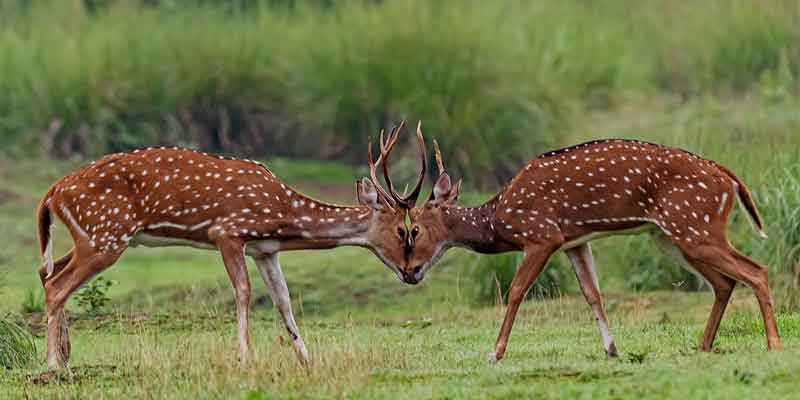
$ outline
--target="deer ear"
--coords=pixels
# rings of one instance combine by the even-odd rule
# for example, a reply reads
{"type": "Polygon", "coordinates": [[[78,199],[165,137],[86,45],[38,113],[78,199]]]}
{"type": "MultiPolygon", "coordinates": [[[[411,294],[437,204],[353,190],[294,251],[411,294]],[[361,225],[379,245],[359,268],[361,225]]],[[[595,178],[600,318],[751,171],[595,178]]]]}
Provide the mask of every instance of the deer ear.
{"type": "Polygon", "coordinates": [[[451,188],[451,179],[447,173],[442,173],[439,177],[434,185],[433,190],[433,197],[435,200],[439,200],[446,196],[450,192],[451,188]]]}
{"type": "Polygon", "coordinates": [[[371,208],[377,210],[381,208],[381,206],[378,200],[378,194],[374,186],[371,181],[366,178],[362,178],[362,179],[356,182],[356,192],[358,201],[360,204],[371,208]]]}
{"type": "Polygon", "coordinates": [[[456,201],[459,195],[461,182],[460,180],[453,186],[451,182],[451,179],[447,173],[441,173],[433,187],[432,196],[430,201],[434,204],[452,203],[456,201]]]}
{"type": "Polygon", "coordinates": [[[450,195],[448,201],[452,203],[455,203],[458,199],[460,195],[460,190],[462,182],[460,178],[453,187],[450,192],[450,195]]]}

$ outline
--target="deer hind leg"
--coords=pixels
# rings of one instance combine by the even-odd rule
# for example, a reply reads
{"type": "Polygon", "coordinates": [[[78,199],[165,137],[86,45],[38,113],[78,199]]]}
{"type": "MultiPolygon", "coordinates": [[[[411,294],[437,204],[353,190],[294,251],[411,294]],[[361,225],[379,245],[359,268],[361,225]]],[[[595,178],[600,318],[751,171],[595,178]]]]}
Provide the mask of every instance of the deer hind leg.
{"type": "Polygon", "coordinates": [[[300,362],[306,366],[309,362],[309,355],[303,340],[301,337],[293,315],[290,296],[287,285],[280,266],[277,253],[267,254],[255,258],[257,268],[265,283],[269,294],[276,309],[284,322],[287,331],[291,338],[297,356],[300,362]]]}
{"type": "Polygon", "coordinates": [[[64,307],[71,294],[94,276],[110,266],[117,260],[124,249],[119,250],[112,253],[101,253],[96,251],[88,246],[79,244],[68,255],[59,260],[56,264],[62,263],[69,255],[69,259],[64,266],[57,265],[52,276],[44,280],[45,301],[47,312],[47,359],[48,367],[54,369],[67,364],[71,348],[69,340],[68,326],[64,307]]]}
{"type": "Polygon", "coordinates": [[[240,355],[241,362],[247,362],[249,355],[249,339],[248,318],[251,293],[251,289],[244,254],[244,242],[232,238],[222,237],[217,240],[217,244],[222,256],[225,267],[233,286],[234,291],[237,319],[237,327],[240,355]]]}
{"type": "Polygon", "coordinates": [[[655,241],[666,254],[677,261],[681,266],[701,277],[711,288],[715,296],[715,300],[698,349],[705,352],[711,351],[723,315],[734,289],[736,282],[737,281],[717,271],[713,265],[705,263],[702,260],[694,259],[669,240],[664,234],[659,232],[652,235],[655,241]]]}
{"type": "Polygon", "coordinates": [[[716,335],[722,318],[736,284],[735,280],[716,271],[712,268],[703,268],[703,264],[695,263],[694,265],[700,275],[702,275],[711,287],[715,296],[715,300],[708,320],[706,326],[701,343],[698,349],[703,352],[707,352],[712,350],[716,335]]]}
{"type": "MultiPolygon", "coordinates": [[[[709,267],[698,271],[713,271],[707,275],[713,277],[717,283],[709,279],[712,286],[716,290],[723,289],[722,293],[717,295],[719,306],[715,303],[709,323],[714,325],[712,330],[714,334],[719,322],[715,319],[720,319],[734,286],[730,283],[730,290],[726,287],[723,280],[713,275],[714,272],[730,279],[744,283],[752,289],[759,303],[765,329],[768,349],[780,349],[780,340],[774,315],[773,305],[768,284],[768,274],[767,269],[754,261],[741,254],[730,246],[726,240],[719,241],[719,244],[711,243],[692,245],[676,240],[676,244],[691,264],[702,268],[704,266],[709,267]]],[[[706,344],[706,336],[703,343],[706,344]]]]}
{"type": "Polygon", "coordinates": [[[610,331],[606,314],[604,308],[596,273],[595,265],[590,246],[587,243],[565,251],[571,262],[582,291],[588,303],[594,312],[599,331],[603,339],[604,348],[608,357],[617,357],[617,349],[612,335],[610,331]]]}
{"type": "Polygon", "coordinates": [[[556,250],[557,246],[550,246],[536,245],[526,247],[524,251],[524,257],[514,277],[509,291],[506,312],[495,346],[494,352],[490,353],[489,358],[490,362],[495,362],[500,360],[504,355],[515,318],[521,303],[530,288],[545,266],[547,261],[552,253],[556,250]]]}
{"type": "Polygon", "coordinates": [[[731,249],[732,256],[739,262],[740,270],[745,272],[742,275],[747,278],[746,283],[752,288],[759,303],[760,308],[765,329],[768,349],[773,350],[777,350],[781,348],[781,343],[775,318],[772,298],[770,293],[768,281],[768,269],[748,257],[743,255],[734,249],[731,249]]]}
{"type": "MultiPolygon", "coordinates": [[[[55,369],[60,364],[65,364],[70,352],[70,346],[68,338],[68,324],[66,315],[64,311],[64,307],[61,307],[60,311],[52,317],[48,317],[48,338],[53,340],[58,345],[52,345],[48,340],[48,366],[55,369]],[[50,334],[50,326],[55,334],[50,334]]],[[[53,263],[53,275],[57,274],[66,267],[73,258],[74,248],[53,263]]],[[[40,279],[44,289],[47,279],[47,266],[43,265],[39,270],[40,279]]]]}

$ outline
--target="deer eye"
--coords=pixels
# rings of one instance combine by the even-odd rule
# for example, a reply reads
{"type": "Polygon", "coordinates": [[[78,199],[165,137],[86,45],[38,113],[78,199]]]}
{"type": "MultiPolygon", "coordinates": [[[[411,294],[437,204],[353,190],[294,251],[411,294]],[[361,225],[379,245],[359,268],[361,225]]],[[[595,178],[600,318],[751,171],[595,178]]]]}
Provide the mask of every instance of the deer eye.
{"type": "Polygon", "coordinates": [[[412,238],[416,238],[419,233],[419,228],[415,226],[415,227],[412,228],[411,233],[412,238]]]}
{"type": "Polygon", "coordinates": [[[399,227],[397,228],[398,232],[398,233],[401,238],[405,238],[405,235],[406,233],[404,228],[399,227]]]}

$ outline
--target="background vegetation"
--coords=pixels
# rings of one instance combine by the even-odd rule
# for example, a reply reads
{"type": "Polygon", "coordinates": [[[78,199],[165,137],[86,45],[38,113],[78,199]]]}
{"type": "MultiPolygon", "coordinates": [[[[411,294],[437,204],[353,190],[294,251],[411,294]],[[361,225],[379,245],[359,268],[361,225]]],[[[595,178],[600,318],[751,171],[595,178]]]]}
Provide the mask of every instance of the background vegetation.
{"type": "Polygon", "coordinates": [[[615,107],[627,93],[666,95],[679,102],[711,95],[751,92],[778,99],[796,94],[800,62],[800,11],[796,1],[709,1],[699,10],[696,2],[686,0],[590,2],[576,0],[531,2],[344,1],[340,2],[152,0],[132,1],[41,1],[1,0],[0,5],[0,91],[0,135],[7,153],[66,157],[75,154],[89,156],[158,143],[176,143],[252,156],[285,155],[363,161],[366,140],[383,127],[403,118],[422,119],[428,132],[440,140],[450,166],[477,172],[474,182],[493,183],[508,177],[525,158],[563,142],[563,133],[580,112],[615,107]]]}
{"type": "MultiPolygon", "coordinates": [[[[543,398],[588,396],[599,398],[702,396],[780,398],[797,393],[800,261],[800,6],[796,1],[712,0],[701,3],[685,0],[592,2],[578,1],[433,1],[153,0],[91,0],[45,1],[0,0],[0,238],[0,315],[35,335],[36,350],[20,332],[21,361],[37,350],[38,361],[0,375],[0,384],[13,397],[143,397],[160,398],[385,397],[412,392],[422,397],[518,397],[534,389],[543,398]],[[287,183],[313,195],[345,203],[353,199],[352,181],[365,174],[366,141],[401,118],[421,119],[427,136],[440,142],[449,171],[468,185],[462,204],[485,202],[528,159],[545,150],[601,137],[636,138],[681,147],[728,166],[748,184],[765,219],[770,240],[758,240],[742,212],[734,212],[729,228],[733,245],[769,267],[786,352],[766,355],[756,304],[748,288],[738,290],[720,333],[720,354],[700,355],[693,352],[712,300],[696,279],[664,256],[644,237],[617,237],[593,243],[603,292],[622,356],[619,362],[604,361],[589,308],[585,306],[564,255],[556,255],[530,297],[541,300],[524,305],[506,362],[491,368],[484,361],[502,316],[502,303],[519,255],[482,256],[452,249],[418,287],[401,285],[369,252],[351,248],[286,254],[281,257],[300,323],[318,363],[308,372],[299,371],[257,273],[253,271],[255,364],[245,372],[236,362],[231,287],[216,254],[189,249],[133,249],[102,276],[111,287],[94,283],[68,305],[73,326],[74,370],[64,374],[43,373],[43,304],[33,210],[50,182],[99,154],[155,144],[176,144],[261,159],[287,183]]],[[[414,143],[405,139],[394,166],[397,180],[414,179],[414,143]]],[[[61,227],[55,232],[57,254],[68,250],[68,234],[61,227]]]]}

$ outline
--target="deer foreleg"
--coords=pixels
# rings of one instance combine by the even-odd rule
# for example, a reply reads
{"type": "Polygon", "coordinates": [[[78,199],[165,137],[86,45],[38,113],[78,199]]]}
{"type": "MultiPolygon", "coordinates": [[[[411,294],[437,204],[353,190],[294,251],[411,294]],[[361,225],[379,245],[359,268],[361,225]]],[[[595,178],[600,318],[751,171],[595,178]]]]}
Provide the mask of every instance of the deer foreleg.
{"type": "Polygon", "coordinates": [[[280,266],[277,253],[268,254],[255,258],[258,270],[262,277],[266,285],[274,305],[280,315],[291,338],[297,356],[301,363],[308,364],[309,360],[309,355],[303,340],[301,337],[292,312],[290,294],[280,266]]]}
{"type": "Polygon", "coordinates": [[[610,331],[608,322],[598,284],[594,260],[589,243],[565,251],[571,262],[582,291],[588,303],[594,312],[599,331],[603,339],[603,344],[606,352],[609,357],[617,357],[617,350],[613,337],[610,331]]]}
{"type": "Polygon", "coordinates": [[[526,294],[544,267],[549,257],[556,248],[537,245],[527,247],[524,252],[524,257],[521,265],[520,265],[514,278],[508,296],[508,303],[505,317],[496,342],[494,352],[489,355],[490,362],[494,362],[499,361],[503,357],[518,309],[526,294]]]}
{"type": "Polygon", "coordinates": [[[244,244],[238,240],[223,237],[218,239],[218,246],[221,251],[226,270],[234,287],[238,329],[238,336],[240,351],[240,357],[243,362],[246,362],[249,356],[249,343],[248,320],[251,290],[244,254],[244,244]]]}

